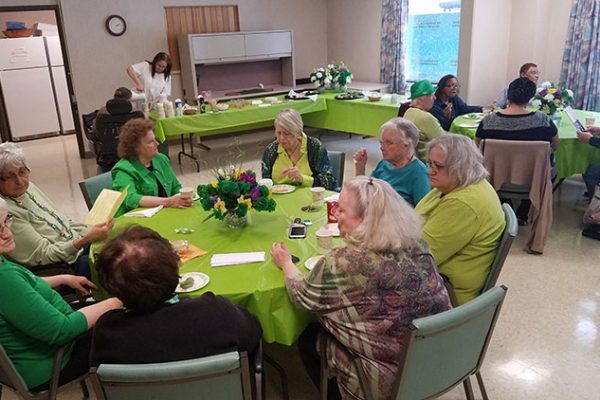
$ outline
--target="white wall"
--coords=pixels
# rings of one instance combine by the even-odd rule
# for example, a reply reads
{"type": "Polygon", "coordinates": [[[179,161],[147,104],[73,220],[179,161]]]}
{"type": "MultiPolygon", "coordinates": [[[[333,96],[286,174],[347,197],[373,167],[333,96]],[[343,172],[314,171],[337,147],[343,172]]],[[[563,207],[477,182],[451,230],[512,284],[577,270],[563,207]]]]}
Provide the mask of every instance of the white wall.
{"type": "Polygon", "coordinates": [[[379,82],[379,67],[381,32],[382,0],[327,0],[327,57],[329,62],[342,61],[349,66],[356,80],[374,82],[379,82]]]}

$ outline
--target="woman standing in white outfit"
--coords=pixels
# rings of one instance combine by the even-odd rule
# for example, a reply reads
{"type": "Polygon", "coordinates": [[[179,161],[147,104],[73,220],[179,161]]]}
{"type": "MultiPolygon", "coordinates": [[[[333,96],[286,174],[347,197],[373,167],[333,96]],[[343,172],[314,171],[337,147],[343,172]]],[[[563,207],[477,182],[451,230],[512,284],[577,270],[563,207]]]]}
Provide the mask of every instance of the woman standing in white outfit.
{"type": "Polygon", "coordinates": [[[171,70],[172,66],[170,57],[167,53],[159,52],[154,57],[152,62],[145,61],[131,65],[127,69],[128,74],[135,84],[136,91],[145,93],[147,101],[152,103],[158,100],[160,95],[170,96],[171,92],[171,70]]]}

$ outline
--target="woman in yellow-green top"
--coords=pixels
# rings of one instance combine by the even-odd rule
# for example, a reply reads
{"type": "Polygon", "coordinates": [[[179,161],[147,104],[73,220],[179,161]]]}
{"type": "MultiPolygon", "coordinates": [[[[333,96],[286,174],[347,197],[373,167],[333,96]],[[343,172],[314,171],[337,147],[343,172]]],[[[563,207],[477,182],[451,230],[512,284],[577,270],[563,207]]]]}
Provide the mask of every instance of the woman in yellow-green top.
{"type": "Polygon", "coordinates": [[[505,226],[504,215],[497,194],[487,180],[488,173],[483,164],[483,157],[472,141],[464,135],[447,134],[432,140],[427,146],[430,182],[433,189],[417,204],[416,211],[426,219],[423,234],[424,240],[428,243],[439,268],[439,272],[449,279],[455,290],[458,302],[462,304],[476,297],[480,292],[484,284],[497,249],[500,238],[505,226]]]}
{"type": "Polygon", "coordinates": [[[331,172],[327,151],[318,139],[306,135],[303,131],[303,122],[299,113],[292,109],[283,109],[277,116],[274,123],[275,127],[276,140],[268,145],[264,152],[262,162],[262,177],[272,179],[275,184],[291,184],[305,187],[320,186],[332,190],[337,189],[337,183],[331,172]]]}

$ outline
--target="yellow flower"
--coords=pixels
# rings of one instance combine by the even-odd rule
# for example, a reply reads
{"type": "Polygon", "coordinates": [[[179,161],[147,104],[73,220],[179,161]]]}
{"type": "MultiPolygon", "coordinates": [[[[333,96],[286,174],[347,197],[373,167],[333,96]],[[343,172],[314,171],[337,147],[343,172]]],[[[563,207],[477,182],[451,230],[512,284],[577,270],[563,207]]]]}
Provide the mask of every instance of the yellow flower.
{"type": "Polygon", "coordinates": [[[220,209],[221,212],[224,213],[227,211],[226,208],[224,201],[223,201],[220,199],[218,199],[215,203],[213,207],[215,209],[220,209]]]}
{"type": "Polygon", "coordinates": [[[247,208],[252,208],[252,202],[250,198],[244,199],[243,195],[238,198],[238,204],[244,204],[244,203],[249,207],[247,208]]]}
{"type": "Polygon", "coordinates": [[[239,168],[234,171],[234,177],[233,177],[235,181],[239,180],[239,178],[242,172],[244,172],[239,168]]]}
{"type": "Polygon", "coordinates": [[[218,185],[218,180],[215,180],[211,182],[212,187],[216,189],[218,185]]]}
{"type": "Polygon", "coordinates": [[[557,90],[556,88],[548,88],[548,93],[551,94],[555,93],[557,90]]]}
{"type": "Polygon", "coordinates": [[[273,189],[269,188],[268,199],[272,199],[272,190],[273,189]]]}

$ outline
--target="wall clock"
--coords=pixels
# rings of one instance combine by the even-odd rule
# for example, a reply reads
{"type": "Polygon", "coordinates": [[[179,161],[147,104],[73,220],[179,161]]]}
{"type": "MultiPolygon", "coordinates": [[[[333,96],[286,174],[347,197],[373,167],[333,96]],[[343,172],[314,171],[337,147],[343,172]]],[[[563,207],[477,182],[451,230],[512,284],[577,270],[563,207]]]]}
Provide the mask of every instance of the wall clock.
{"type": "Polygon", "coordinates": [[[109,33],[114,36],[120,36],[124,34],[126,30],[127,26],[124,18],[119,15],[110,15],[106,20],[106,28],[109,33]]]}

